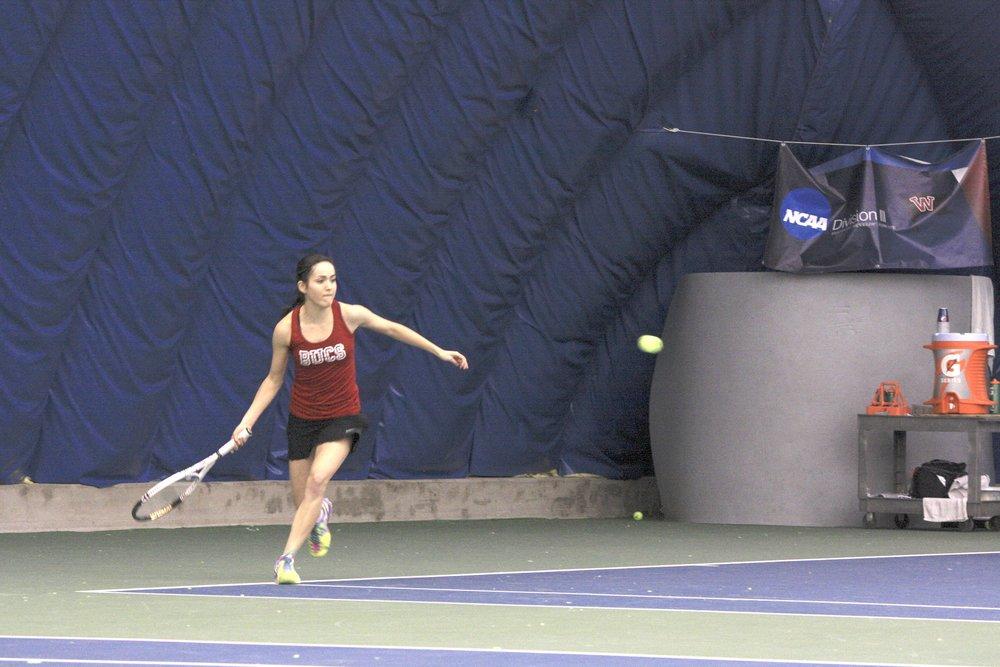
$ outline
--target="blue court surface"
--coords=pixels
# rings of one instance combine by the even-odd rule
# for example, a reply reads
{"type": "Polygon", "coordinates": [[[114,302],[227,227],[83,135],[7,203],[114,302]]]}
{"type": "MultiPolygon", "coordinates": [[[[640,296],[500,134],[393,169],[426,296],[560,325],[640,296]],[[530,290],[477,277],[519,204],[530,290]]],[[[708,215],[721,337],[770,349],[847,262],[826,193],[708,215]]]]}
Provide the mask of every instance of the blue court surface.
{"type": "Polygon", "coordinates": [[[741,562],[610,568],[305,581],[297,587],[260,583],[104,590],[89,592],[195,596],[216,596],[353,601],[387,601],[437,604],[569,607],[865,617],[987,622],[1000,622],[1000,552],[741,562]]]}
{"type": "MultiPolygon", "coordinates": [[[[581,665],[586,666],[609,665],[717,665],[722,666],[755,664],[763,661],[677,656],[624,655],[600,653],[423,648],[377,647],[366,646],[266,644],[244,642],[213,642],[101,638],[19,637],[0,636],[0,663],[46,664],[169,665],[186,665],[212,667],[261,665],[299,667],[339,665],[405,665],[426,666],[448,664],[479,665],[581,665]]],[[[766,662],[771,665],[822,665],[831,663],[815,662],[766,662]]]]}

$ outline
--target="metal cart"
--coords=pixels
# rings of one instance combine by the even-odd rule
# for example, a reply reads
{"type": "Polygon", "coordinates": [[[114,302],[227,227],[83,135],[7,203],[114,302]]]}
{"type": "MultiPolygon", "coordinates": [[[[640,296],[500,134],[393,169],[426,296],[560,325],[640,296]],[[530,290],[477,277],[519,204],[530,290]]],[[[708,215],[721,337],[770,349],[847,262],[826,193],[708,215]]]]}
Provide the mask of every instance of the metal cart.
{"type": "Polygon", "coordinates": [[[877,494],[883,491],[871,478],[869,466],[872,450],[869,436],[874,432],[893,431],[893,493],[907,494],[909,483],[906,468],[906,435],[908,431],[966,433],[968,437],[966,468],[969,477],[967,508],[968,520],[958,525],[961,530],[972,530],[975,526],[975,517],[990,517],[986,526],[994,530],[1000,529],[1000,497],[995,500],[983,500],[981,489],[981,455],[984,448],[992,445],[991,433],[1000,432],[1000,415],[913,415],[899,416],[858,414],[859,506],[865,514],[863,520],[865,527],[875,527],[875,513],[894,514],[894,523],[899,528],[905,528],[909,523],[909,514],[923,515],[923,504],[920,498],[881,497],[877,494]]]}

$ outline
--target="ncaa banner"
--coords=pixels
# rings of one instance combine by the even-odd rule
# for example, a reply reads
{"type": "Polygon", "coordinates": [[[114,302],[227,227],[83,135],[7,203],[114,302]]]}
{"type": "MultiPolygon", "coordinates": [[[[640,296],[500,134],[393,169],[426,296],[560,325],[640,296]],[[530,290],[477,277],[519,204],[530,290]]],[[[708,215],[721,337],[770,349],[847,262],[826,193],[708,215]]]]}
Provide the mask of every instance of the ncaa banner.
{"type": "Polygon", "coordinates": [[[774,204],[764,259],[766,268],[795,273],[812,273],[885,269],[953,269],[993,265],[985,142],[973,141],[942,162],[932,164],[870,148],[862,148],[810,169],[804,168],[785,144],[780,147],[774,204]]]}

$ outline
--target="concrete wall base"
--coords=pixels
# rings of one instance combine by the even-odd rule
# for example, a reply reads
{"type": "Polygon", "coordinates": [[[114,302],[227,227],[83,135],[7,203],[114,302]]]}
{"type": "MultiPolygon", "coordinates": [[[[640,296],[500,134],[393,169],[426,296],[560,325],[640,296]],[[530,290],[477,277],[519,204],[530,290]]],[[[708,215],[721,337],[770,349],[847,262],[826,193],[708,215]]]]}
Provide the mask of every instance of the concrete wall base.
{"type": "MultiPolygon", "coordinates": [[[[637,510],[649,515],[661,507],[654,477],[625,481],[586,477],[550,478],[477,478],[434,480],[379,480],[337,481],[330,484],[327,495],[333,502],[332,522],[353,522],[531,518],[609,518],[630,516],[637,510]]],[[[0,486],[0,532],[83,531],[127,529],[139,527],[167,528],[236,525],[262,525],[290,523],[294,508],[287,481],[257,481],[253,482],[206,482],[176,510],[156,521],[138,523],[130,517],[131,508],[149,484],[124,484],[101,489],[79,485],[28,484],[0,486]]]]}

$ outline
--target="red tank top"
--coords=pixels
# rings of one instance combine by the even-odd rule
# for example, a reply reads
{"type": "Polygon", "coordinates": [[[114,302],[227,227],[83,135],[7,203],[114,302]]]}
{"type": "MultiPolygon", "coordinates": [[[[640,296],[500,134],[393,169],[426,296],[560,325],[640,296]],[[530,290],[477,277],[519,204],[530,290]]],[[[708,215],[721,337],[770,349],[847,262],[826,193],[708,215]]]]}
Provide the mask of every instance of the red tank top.
{"type": "Polygon", "coordinates": [[[294,359],[295,369],[291,393],[290,413],[298,418],[311,420],[326,419],[360,413],[361,409],[356,377],[354,336],[345,323],[339,302],[333,301],[332,308],[334,324],[332,332],[326,340],[315,343],[307,341],[302,334],[299,318],[301,306],[295,307],[291,314],[291,341],[290,350],[294,359]]]}

